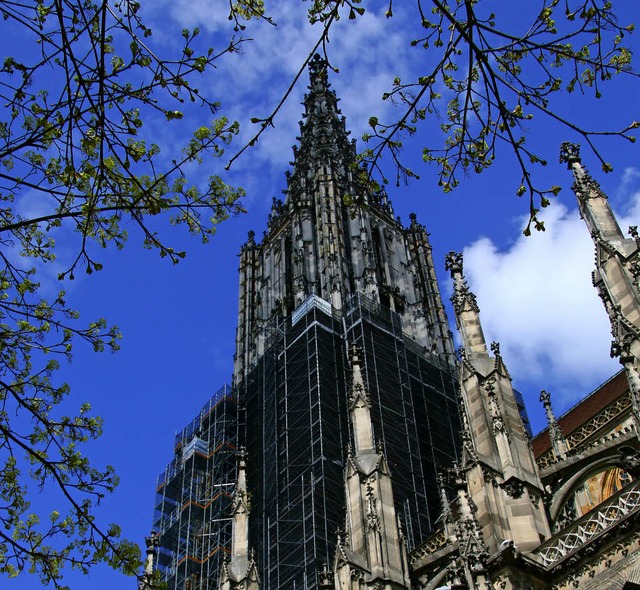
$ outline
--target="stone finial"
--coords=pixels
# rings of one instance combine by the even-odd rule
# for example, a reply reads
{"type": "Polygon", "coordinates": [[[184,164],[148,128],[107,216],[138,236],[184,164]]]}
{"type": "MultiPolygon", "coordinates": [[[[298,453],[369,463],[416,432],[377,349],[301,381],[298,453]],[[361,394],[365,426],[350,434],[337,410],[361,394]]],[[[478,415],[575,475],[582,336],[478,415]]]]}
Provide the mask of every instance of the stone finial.
{"type": "Polygon", "coordinates": [[[151,531],[150,535],[145,538],[146,552],[147,558],[145,562],[145,574],[151,575],[153,573],[155,566],[155,556],[156,556],[159,544],[159,534],[155,531],[151,531]]]}
{"type": "Polygon", "coordinates": [[[567,163],[567,167],[571,169],[573,163],[581,163],[580,152],[580,145],[575,143],[567,142],[563,142],[560,148],[560,152],[559,163],[567,163]]]}
{"type": "Polygon", "coordinates": [[[447,495],[445,482],[445,478],[443,474],[439,472],[437,475],[437,480],[440,498],[441,508],[442,514],[442,518],[445,523],[449,521],[451,514],[450,504],[447,495]]]}
{"type": "Polygon", "coordinates": [[[153,577],[156,566],[156,559],[159,543],[159,533],[153,530],[152,530],[149,536],[145,537],[146,553],[144,564],[144,570],[141,577],[140,576],[138,586],[139,590],[149,590],[153,584],[153,577]]]}
{"type": "Polygon", "coordinates": [[[452,251],[447,254],[445,258],[445,269],[450,271],[452,279],[456,277],[456,275],[461,276],[463,275],[463,257],[462,253],[452,251]]]}
{"type": "Polygon", "coordinates": [[[318,587],[322,590],[332,590],[334,587],[333,574],[329,571],[326,562],[318,573],[318,587]]]}
{"type": "Polygon", "coordinates": [[[479,314],[479,309],[475,295],[470,290],[465,279],[463,272],[463,257],[462,253],[450,251],[445,258],[445,269],[449,271],[454,282],[454,292],[451,299],[456,314],[460,314],[467,303],[469,308],[479,314]]]}
{"type": "Polygon", "coordinates": [[[320,91],[326,89],[328,85],[327,69],[328,65],[327,61],[321,57],[317,52],[310,61],[309,64],[309,72],[311,85],[311,89],[315,91],[320,91]]]}
{"type": "Polygon", "coordinates": [[[549,437],[554,453],[558,459],[565,459],[568,449],[567,443],[554,415],[551,405],[551,398],[550,393],[545,390],[541,390],[540,399],[544,407],[546,413],[548,425],[549,437]]]}
{"type": "Polygon", "coordinates": [[[553,412],[551,402],[551,397],[549,392],[545,390],[541,390],[540,396],[540,400],[542,403],[546,413],[547,419],[549,426],[557,427],[557,421],[553,412]]]}
{"type": "Polygon", "coordinates": [[[555,421],[551,408],[550,393],[545,390],[541,390],[540,396],[540,400],[543,404],[544,407],[547,414],[548,419],[552,419],[555,421]]]}

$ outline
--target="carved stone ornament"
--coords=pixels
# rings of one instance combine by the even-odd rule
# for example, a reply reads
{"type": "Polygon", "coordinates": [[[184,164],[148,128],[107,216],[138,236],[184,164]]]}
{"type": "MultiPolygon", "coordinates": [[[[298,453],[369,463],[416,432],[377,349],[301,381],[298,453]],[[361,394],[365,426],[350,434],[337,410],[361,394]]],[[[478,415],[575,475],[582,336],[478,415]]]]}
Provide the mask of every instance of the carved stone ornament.
{"type": "Polygon", "coordinates": [[[477,521],[466,521],[468,532],[465,538],[463,554],[465,560],[468,568],[472,574],[477,574],[486,572],[486,566],[489,555],[484,545],[477,521]]]}
{"type": "Polygon", "coordinates": [[[458,557],[450,567],[449,585],[452,590],[461,590],[467,588],[467,585],[465,580],[464,567],[461,560],[458,557]]]}
{"type": "MultiPolygon", "coordinates": [[[[576,178],[571,188],[578,198],[583,199],[589,198],[592,190],[601,191],[599,183],[589,175],[587,170],[583,168],[584,173],[581,178],[576,178]]],[[[600,242],[601,238],[596,231],[596,235],[591,237],[600,242]]]]}
{"type": "Polygon", "coordinates": [[[150,551],[154,553],[156,552],[159,545],[159,534],[155,531],[151,531],[151,534],[145,538],[145,542],[146,548],[148,552],[150,551]]]}
{"type": "Polygon", "coordinates": [[[463,274],[463,258],[462,253],[451,251],[446,255],[445,260],[445,269],[451,272],[451,274],[458,273],[463,274]]]}
{"type": "Polygon", "coordinates": [[[323,590],[330,590],[334,588],[334,581],[333,572],[330,572],[326,564],[324,564],[322,569],[318,573],[318,578],[319,588],[323,590]]]}
{"type": "Polygon", "coordinates": [[[490,378],[482,381],[482,385],[484,390],[489,398],[495,398],[496,392],[496,380],[494,377],[490,377],[490,378]]]}
{"type": "MultiPolygon", "coordinates": [[[[611,346],[610,354],[612,358],[619,357],[621,364],[625,364],[627,362],[633,362],[634,357],[631,352],[631,348],[634,342],[638,337],[636,334],[628,330],[628,326],[619,321],[616,326],[617,329],[614,335],[615,339],[612,343],[611,346]]],[[[617,319],[622,320],[620,316],[617,319]]]]}
{"type": "Polygon", "coordinates": [[[370,484],[367,484],[366,496],[367,498],[367,505],[368,503],[366,518],[367,516],[367,531],[378,531],[380,527],[380,523],[376,507],[376,503],[373,492],[373,489],[370,484]]]}
{"type": "Polygon", "coordinates": [[[456,314],[460,314],[463,310],[466,303],[471,309],[479,314],[479,307],[475,296],[469,289],[469,288],[465,281],[463,284],[454,289],[454,293],[451,299],[456,314]]]}
{"type": "Polygon", "coordinates": [[[581,161],[580,154],[580,145],[575,143],[567,142],[563,142],[560,147],[559,163],[567,163],[570,169],[572,163],[581,161]]]}
{"type": "Polygon", "coordinates": [[[640,262],[635,261],[630,264],[629,269],[631,274],[635,280],[636,284],[640,284],[640,262]]]}
{"type": "Polygon", "coordinates": [[[602,542],[614,535],[620,535],[637,520],[640,510],[640,483],[634,481],[619,492],[554,535],[537,553],[546,568],[552,567],[562,561],[562,567],[566,567],[572,563],[581,560],[580,551],[593,540],[602,542]]]}
{"type": "Polygon", "coordinates": [[[460,360],[463,360],[467,359],[466,351],[464,347],[462,346],[461,346],[457,349],[457,353],[460,360]]]}
{"type": "Polygon", "coordinates": [[[448,482],[453,485],[455,489],[466,489],[466,470],[459,465],[457,461],[454,461],[453,465],[449,468],[447,468],[446,473],[448,482]]]}
{"type": "Polygon", "coordinates": [[[493,470],[485,467],[482,473],[485,484],[489,484],[494,486],[498,486],[497,473],[493,470]]]}
{"type": "Polygon", "coordinates": [[[494,588],[502,590],[507,588],[507,580],[502,578],[503,577],[499,575],[494,579],[493,584],[494,588]]]}
{"type": "Polygon", "coordinates": [[[500,487],[504,490],[507,495],[512,498],[515,499],[521,498],[524,492],[524,487],[523,482],[519,480],[514,478],[510,478],[510,479],[502,483],[500,487]]]}
{"type": "Polygon", "coordinates": [[[349,406],[351,409],[358,400],[364,402],[368,407],[369,401],[366,392],[363,387],[360,383],[355,383],[352,387],[348,395],[348,400],[349,406]]]}
{"type": "Polygon", "coordinates": [[[620,456],[620,462],[625,471],[635,478],[640,477],[640,452],[634,448],[626,445],[619,448],[618,452],[620,456]]]}

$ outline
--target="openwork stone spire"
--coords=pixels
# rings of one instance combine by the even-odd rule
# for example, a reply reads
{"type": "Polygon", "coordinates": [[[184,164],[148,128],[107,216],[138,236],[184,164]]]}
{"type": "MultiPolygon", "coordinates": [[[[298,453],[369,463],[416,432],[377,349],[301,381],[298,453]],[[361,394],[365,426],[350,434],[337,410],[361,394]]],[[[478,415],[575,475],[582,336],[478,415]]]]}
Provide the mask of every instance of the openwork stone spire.
{"type": "Polygon", "coordinates": [[[352,172],[350,168],[355,162],[356,150],[354,141],[349,140],[349,133],[346,129],[346,121],[338,107],[338,100],[328,81],[327,62],[316,53],[309,65],[310,86],[303,103],[305,107],[304,122],[300,122],[299,148],[294,146],[294,171],[289,178],[288,199],[295,199],[301,195],[299,189],[309,187],[308,182],[324,167],[328,167],[343,180],[351,182],[352,172]]]}
{"type": "Polygon", "coordinates": [[[309,65],[310,85],[304,100],[304,116],[300,126],[299,147],[294,147],[293,171],[287,175],[286,199],[274,198],[268,221],[268,228],[259,244],[251,233],[240,254],[240,289],[234,378],[237,382],[245,377],[264,352],[268,341],[266,326],[279,316],[288,317],[304,305],[331,310],[343,310],[357,295],[400,316],[404,333],[426,351],[453,365],[455,355],[450,331],[438,285],[427,231],[412,214],[408,228],[394,214],[393,209],[384,191],[373,191],[369,182],[364,182],[356,161],[356,150],[338,106],[338,100],[328,81],[327,62],[315,55],[309,65]]]}

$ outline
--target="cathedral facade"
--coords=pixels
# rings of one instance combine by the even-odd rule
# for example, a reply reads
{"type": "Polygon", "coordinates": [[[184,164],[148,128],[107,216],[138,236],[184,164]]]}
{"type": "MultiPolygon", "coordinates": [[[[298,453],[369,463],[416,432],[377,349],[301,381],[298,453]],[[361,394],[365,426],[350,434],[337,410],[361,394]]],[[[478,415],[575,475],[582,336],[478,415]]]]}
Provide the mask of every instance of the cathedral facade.
{"type": "Polygon", "coordinates": [[[622,233],[599,186],[582,167],[577,146],[563,145],[561,159],[572,171],[581,213],[597,247],[594,282],[612,322],[613,352],[624,366],[621,373],[557,420],[548,393],[541,394],[550,426],[531,440],[525,413],[497,344],[484,341],[478,304],[464,277],[462,256],[451,252],[446,262],[454,285],[453,308],[463,347],[456,354],[437,283],[427,232],[413,215],[405,228],[383,191],[373,191],[357,172],[355,150],[327,79],[327,64],[317,56],[310,64],[310,85],[284,201],[275,200],[261,241],[251,232],[240,254],[240,292],[233,384],[224,387],[177,437],[173,460],[158,482],[153,536],[148,539],[147,572],[157,569],[171,590],[286,589],[387,590],[483,589],[640,588],[639,473],[640,240],[634,228],[629,239],[622,233]]]}
{"type": "Polygon", "coordinates": [[[419,588],[519,589],[556,590],[572,588],[626,590],[640,589],[640,485],[638,369],[640,346],[640,298],[638,269],[640,242],[636,228],[629,228],[630,237],[624,236],[599,185],[582,166],[578,146],[563,143],[560,160],[572,170],[580,212],[595,243],[596,263],[592,278],[611,321],[613,340],[611,354],[618,357],[624,369],[557,420],[554,415],[549,394],[542,390],[540,398],[547,412],[548,428],[528,442],[517,415],[509,376],[496,343],[488,348],[482,333],[478,304],[464,281],[461,255],[451,255],[447,261],[454,283],[453,302],[462,342],[459,374],[463,421],[462,461],[447,470],[453,494],[443,489],[443,526],[410,555],[412,583],[419,588]]]}

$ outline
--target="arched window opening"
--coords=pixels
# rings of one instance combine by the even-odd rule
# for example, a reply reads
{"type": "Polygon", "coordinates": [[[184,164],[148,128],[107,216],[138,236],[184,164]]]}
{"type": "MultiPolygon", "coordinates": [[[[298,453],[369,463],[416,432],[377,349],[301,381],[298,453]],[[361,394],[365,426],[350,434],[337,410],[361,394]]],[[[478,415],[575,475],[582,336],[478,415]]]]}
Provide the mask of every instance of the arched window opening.
{"type": "Polygon", "coordinates": [[[580,483],[566,501],[559,513],[554,528],[556,532],[587,513],[612,496],[628,484],[634,479],[628,472],[619,467],[610,467],[591,475],[580,483]]]}

